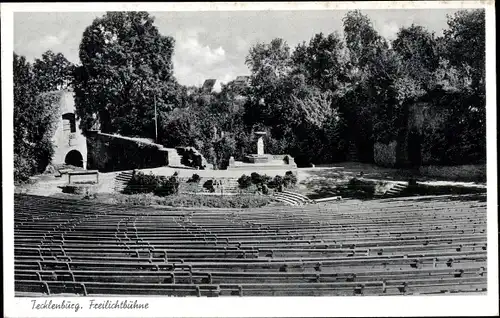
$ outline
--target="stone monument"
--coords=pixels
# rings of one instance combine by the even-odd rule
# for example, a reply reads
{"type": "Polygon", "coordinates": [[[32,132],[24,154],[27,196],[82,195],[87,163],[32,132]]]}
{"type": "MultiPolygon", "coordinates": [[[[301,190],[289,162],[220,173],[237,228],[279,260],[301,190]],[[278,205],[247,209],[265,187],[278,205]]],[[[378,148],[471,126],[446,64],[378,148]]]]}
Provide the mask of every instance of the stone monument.
{"type": "MultiPolygon", "coordinates": [[[[265,133],[261,134],[263,135],[257,135],[259,136],[257,143],[257,155],[260,156],[264,155],[264,147],[263,136],[265,133]]],[[[257,132],[256,134],[258,134],[257,132]]]]}
{"type": "Polygon", "coordinates": [[[296,169],[297,167],[292,157],[288,155],[273,155],[265,153],[264,144],[264,137],[267,133],[262,131],[258,131],[253,133],[257,138],[257,153],[244,156],[243,161],[235,161],[233,156],[229,160],[229,164],[228,169],[268,169],[279,170],[284,169],[289,170],[296,169]]]}
{"type": "Polygon", "coordinates": [[[266,156],[264,150],[264,143],[263,138],[266,134],[266,132],[262,132],[260,131],[258,132],[254,132],[255,136],[257,136],[257,154],[252,154],[248,155],[245,157],[245,161],[251,163],[265,163],[269,161],[269,156],[266,156]]]}

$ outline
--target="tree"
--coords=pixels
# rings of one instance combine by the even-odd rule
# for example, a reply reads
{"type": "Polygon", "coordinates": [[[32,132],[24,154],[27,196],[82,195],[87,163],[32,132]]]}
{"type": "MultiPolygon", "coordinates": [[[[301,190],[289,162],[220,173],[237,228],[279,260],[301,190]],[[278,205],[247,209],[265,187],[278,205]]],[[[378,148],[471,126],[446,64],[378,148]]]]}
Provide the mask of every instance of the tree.
{"type": "Polygon", "coordinates": [[[38,91],[45,92],[63,89],[67,88],[70,84],[73,77],[74,65],[66,59],[62,53],[55,53],[49,50],[42,54],[42,59],[36,59],[33,65],[33,70],[37,85],[38,91]]]}
{"type": "Polygon", "coordinates": [[[54,151],[51,139],[56,127],[55,125],[59,114],[57,107],[59,95],[57,92],[45,92],[40,94],[37,88],[37,80],[34,74],[32,65],[27,62],[25,58],[14,53],[13,66],[14,95],[14,176],[16,181],[25,181],[32,175],[36,173],[42,172],[50,161],[54,151]]]}
{"type": "Polygon", "coordinates": [[[485,9],[478,9],[476,10],[463,10],[459,11],[452,16],[448,16],[448,29],[444,31],[445,49],[445,53],[451,65],[459,69],[462,75],[470,79],[470,85],[473,90],[484,92],[485,78],[485,9]]]}
{"type": "Polygon", "coordinates": [[[154,137],[154,103],[159,112],[166,112],[172,109],[176,101],[176,85],[172,73],[172,58],[174,41],[172,37],[161,35],[154,25],[154,19],[146,12],[108,12],[105,16],[96,19],[84,32],[80,47],[80,58],[82,65],[75,71],[75,88],[77,112],[84,130],[89,129],[94,121],[93,116],[97,115],[102,132],[119,133],[126,135],[139,135],[143,137],[154,137]]]}
{"type": "Polygon", "coordinates": [[[310,41],[308,45],[304,43],[298,45],[293,52],[292,57],[293,65],[297,73],[305,74],[309,82],[323,90],[327,90],[336,91],[346,79],[345,59],[343,50],[344,46],[342,40],[337,33],[332,33],[325,37],[322,32],[314,36],[310,41]]]}
{"type": "Polygon", "coordinates": [[[477,10],[465,10],[459,11],[452,16],[448,16],[448,29],[444,31],[444,36],[441,41],[440,46],[443,57],[442,69],[440,70],[454,89],[452,93],[445,94],[445,98],[435,98],[434,104],[438,105],[446,111],[447,115],[441,131],[446,142],[445,151],[440,163],[450,164],[483,162],[486,157],[486,110],[485,87],[485,12],[482,8],[477,10]]]}
{"type": "Polygon", "coordinates": [[[31,65],[26,60],[24,56],[19,56],[14,52],[13,63],[14,104],[14,177],[16,181],[22,181],[27,179],[33,172],[35,164],[34,158],[30,156],[31,152],[30,145],[28,142],[29,125],[31,124],[31,116],[29,107],[34,104],[35,96],[32,85],[34,81],[31,65]]]}
{"type": "Polygon", "coordinates": [[[439,61],[438,51],[436,40],[433,33],[431,33],[421,26],[418,26],[413,24],[409,27],[404,27],[400,29],[395,40],[392,42],[392,46],[405,63],[405,69],[411,76],[423,82],[429,81],[429,75],[437,69],[439,61]]]}
{"type": "Polygon", "coordinates": [[[159,143],[160,143],[168,147],[189,146],[199,147],[202,136],[200,136],[201,132],[198,124],[200,120],[196,113],[193,112],[189,109],[177,109],[167,114],[161,114],[165,117],[161,119],[161,123],[160,130],[163,132],[160,136],[159,143]]]}
{"type": "Polygon", "coordinates": [[[412,25],[410,27],[402,28],[398,32],[397,37],[392,43],[393,48],[397,54],[399,59],[400,75],[398,82],[401,99],[414,98],[422,95],[426,91],[433,89],[436,84],[435,73],[439,66],[439,57],[438,46],[434,35],[421,26],[412,25]]]}
{"type": "Polygon", "coordinates": [[[245,62],[251,71],[250,82],[250,97],[245,106],[247,110],[246,115],[246,119],[247,123],[260,123],[269,124],[272,119],[272,115],[273,109],[279,100],[285,98],[286,94],[282,89],[282,82],[290,73],[292,69],[289,45],[282,39],[277,38],[268,43],[259,43],[251,48],[245,62]]]}
{"type": "Polygon", "coordinates": [[[288,75],[291,70],[290,49],[287,43],[283,39],[277,38],[272,40],[269,44],[262,43],[258,43],[250,49],[249,54],[246,58],[246,63],[252,73],[251,80],[254,87],[257,87],[261,83],[266,83],[269,81],[263,82],[259,81],[265,78],[270,79],[274,79],[276,80],[288,75]]]}
{"type": "Polygon", "coordinates": [[[354,72],[362,71],[367,65],[371,64],[379,51],[387,45],[385,41],[374,28],[368,17],[357,10],[353,11],[349,11],[343,19],[344,32],[346,43],[349,53],[350,61],[350,65],[354,72]]]}
{"type": "Polygon", "coordinates": [[[357,147],[360,160],[365,161],[373,161],[373,147],[376,134],[373,127],[377,124],[376,115],[379,107],[386,106],[381,103],[386,95],[386,88],[391,85],[386,67],[388,43],[378,34],[367,16],[356,10],[348,12],[343,19],[344,35],[349,58],[348,63],[348,78],[346,87],[339,103],[342,112],[346,119],[349,130],[349,138],[357,147]]]}
{"type": "Polygon", "coordinates": [[[229,160],[230,156],[234,155],[236,148],[236,142],[233,137],[229,135],[225,135],[224,137],[216,139],[213,143],[213,148],[215,153],[216,159],[215,163],[219,169],[225,169],[228,165],[229,160]]]}
{"type": "Polygon", "coordinates": [[[341,153],[345,145],[342,141],[345,127],[344,126],[343,117],[336,105],[337,97],[329,91],[323,92],[318,88],[312,87],[306,95],[299,98],[295,95],[291,96],[288,104],[291,112],[298,114],[298,119],[291,130],[295,132],[296,138],[292,145],[298,147],[290,153],[300,162],[304,164],[332,162],[335,158],[342,159],[341,153]],[[307,153],[307,157],[303,156],[307,153]]]}

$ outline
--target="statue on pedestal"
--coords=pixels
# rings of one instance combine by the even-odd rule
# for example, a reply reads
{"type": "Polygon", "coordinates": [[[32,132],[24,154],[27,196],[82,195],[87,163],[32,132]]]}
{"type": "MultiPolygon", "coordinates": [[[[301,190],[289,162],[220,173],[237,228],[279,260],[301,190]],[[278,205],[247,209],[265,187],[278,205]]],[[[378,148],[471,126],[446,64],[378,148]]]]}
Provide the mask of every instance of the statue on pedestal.
{"type": "Polygon", "coordinates": [[[258,156],[262,156],[265,154],[264,149],[264,143],[263,138],[266,134],[266,132],[254,132],[254,134],[258,137],[257,144],[257,154],[258,156]]]}
{"type": "Polygon", "coordinates": [[[257,155],[262,156],[260,155],[264,155],[264,145],[263,138],[262,136],[258,138],[257,145],[257,155]]]}

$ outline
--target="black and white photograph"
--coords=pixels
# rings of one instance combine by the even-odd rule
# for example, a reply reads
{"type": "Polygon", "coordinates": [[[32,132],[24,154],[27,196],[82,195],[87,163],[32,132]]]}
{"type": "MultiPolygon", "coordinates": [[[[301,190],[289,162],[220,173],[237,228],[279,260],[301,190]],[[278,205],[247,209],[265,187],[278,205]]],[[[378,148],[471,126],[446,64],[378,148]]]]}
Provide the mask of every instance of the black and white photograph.
{"type": "Polygon", "coordinates": [[[381,315],[460,315],[498,315],[498,233],[496,155],[495,2],[481,1],[418,2],[212,3],[143,4],[135,3],[60,3],[2,4],[2,108],[3,174],[4,266],[6,317],[102,317],[238,316],[381,315]]]}

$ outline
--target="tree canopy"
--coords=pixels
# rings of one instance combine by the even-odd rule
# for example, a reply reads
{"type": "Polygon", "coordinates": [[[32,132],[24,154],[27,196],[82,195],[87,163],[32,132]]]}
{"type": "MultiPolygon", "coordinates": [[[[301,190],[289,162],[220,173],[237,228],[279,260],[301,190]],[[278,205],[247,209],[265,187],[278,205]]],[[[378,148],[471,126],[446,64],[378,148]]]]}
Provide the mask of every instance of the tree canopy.
{"type": "Polygon", "coordinates": [[[64,83],[68,78],[68,74],[64,67],[69,67],[69,63],[52,63],[53,59],[60,61],[68,61],[60,54],[56,55],[49,51],[43,54],[42,61],[37,59],[34,65],[26,61],[25,57],[14,54],[13,61],[14,103],[14,177],[16,182],[25,181],[32,175],[43,171],[50,161],[54,151],[52,143],[52,138],[59,113],[57,108],[59,96],[54,90],[56,85],[64,83]],[[51,83],[44,83],[49,79],[51,83]]]}
{"type": "Polygon", "coordinates": [[[133,136],[154,137],[154,104],[161,111],[168,111],[174,107],[176,99],[175,91],[176,83],[172,73],[173,69],[172,58],[174,47],[174,38],[160,34],[154,23],[154,19],[146,12],[109,12],[102,17],[98,18],[84,31],[79,54],[82,65],[77,68],[75,74],[75,87],[77,112],[84,130],[89,130],[94,124],[95,115],[103,132],[124,134],[133,136]]]}
{"type": "Polygon", "coordinates": [[[41,59],[36,59],[33,65],[33,71],[34,75],[37,80],[38,90],[41,91],[53,91],[68,88],[71,84],[73,77],[74,65],[66,59],[62,53],[55,53],[49,50],[42,54],[41,59]]]}

